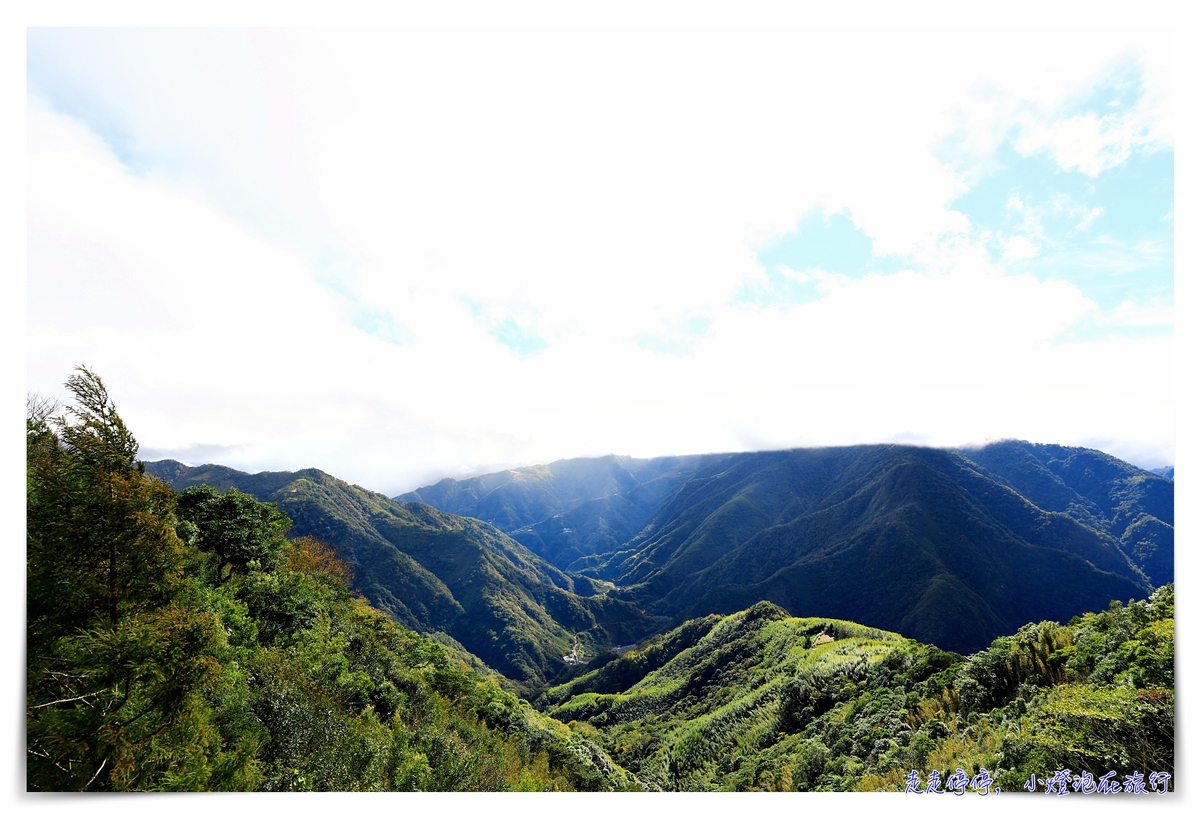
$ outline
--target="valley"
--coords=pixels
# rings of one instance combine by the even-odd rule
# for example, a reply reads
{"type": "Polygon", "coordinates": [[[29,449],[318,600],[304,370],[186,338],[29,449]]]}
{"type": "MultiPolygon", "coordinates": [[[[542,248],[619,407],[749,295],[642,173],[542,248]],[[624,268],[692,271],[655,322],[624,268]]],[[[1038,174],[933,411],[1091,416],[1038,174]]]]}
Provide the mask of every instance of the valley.
{"type": "Polygon", "coordinates": [[[177,490],[201,483],[238,488],[281,507],[293,520],[293,533],[319,537],[336,547],[358,574],[357,586],[373,604],[410,628],[445,635],[507,677],[533,689],[557,679],[576,632],[592,657],[708,614],[729,614],[768,600],[797,616],[829,616],[870,625],[960,653],[971,653],[1027,623],[1103,609],[1110,600],[1140,598],[1173,578],[1173,483],[1094,450],[1005,442],[967,452],[887,445],[649,459],[611,457],[565,461],[435,484],[390,499],[313,470],[252,475],[219,466],[188,467],[172,462],[149,463],[147,469],[177,490]]]}
{"type": "MultiPolygon", "coordinates": [[[[315,469],[250,474],[222,466],[136,461],[136,443],[112,410],[101,406],[80,426],[34,418],[29,425],[31,644],[37,644],[28,717],[34,788],[294,789],[900,790],[953,773],[1009,792],[1048,770],[1152,772],[1164,791],[1174,771],[1173,482],[1095,451],[1009,442],[967,452],[884,445],[639,460],[615,457],[560,462],[437,484],[391,499],[315,469]],[[96,733],[93,694],[68,695],[99,672],[125,681],[162,726],[144,734],[120,719],[127,702],[111,697],[96,733]],[[95,537],[122,544],[120,597],[94,581],[95,537]],[[55,753],[91,757],[87,782],[54,762],[55,753]],[[149,657],[145,666],[109,662],[129,649],[149,657]],[[98,779],[117,750],[136,760],[98,779]],[[78,621],[108,624],[81,632],[78,621]]],[[[85,401],[105,395],[87,372],[69,382],[85,401]]]]}

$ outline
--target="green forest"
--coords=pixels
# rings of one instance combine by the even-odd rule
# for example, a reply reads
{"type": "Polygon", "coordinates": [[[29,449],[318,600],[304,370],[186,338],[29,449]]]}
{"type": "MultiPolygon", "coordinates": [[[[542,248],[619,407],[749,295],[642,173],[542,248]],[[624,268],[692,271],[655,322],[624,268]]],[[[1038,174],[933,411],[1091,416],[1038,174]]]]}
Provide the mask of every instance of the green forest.
{"type": "MultiPolygon", "coordinates": [[[[348,558],[332,528],[328,537],[293,534],[293,521],[280,506],[231,487],[198,482],[176,491],[138,461],[138,445],[96,373],[80,368],[66,382],[73,402],[64,408],[34,398],[27,413],[27,788],[32,791],[176,790],[209,791],[490,790],[899,791],[982,776],[1005,793],[1060,784],[1086,792],[1093,781],[1174,789],[1174,586],[1062,622],[1033,622],[966,657],[881,629],[835,618],[797,617],[768,601],[725,616],[705,615],[616,651],[593,638],[587,663],[549,677],[539,669],[566,646],[569,632],[546,618],[535,635],[545,643],[516,681],[496,673],[504,651],[478,658],[436,627],[437,614],[373,608],[358,591],[386,583],[382,563],[363,560],[369,538],[348,558]]],[[[533,555],[468,523],[412,502],[385,518],[410,553],[427,560],[412,542],[473,549],[460,578],[449,571],[421,580],[448,599],[469,599],[460,588],[477,588],[480,608],[445,614],[445,622],[498,622],[462,638],[480,646],[508,631],[524,633],[539,605],[600,634],[599,621],[639,639],[648,623],[633,605],[578,576],[536,567],[533,555]],[[499,550],[523,572],[498,566],[499,550]]]]}
{"type": "Polygon", "coordinates": [[[288,539],[288,519],[275,508],[232,489],[222,494],[204,486],[178,494],[146,474],[137,459],[137,442],[117,413],[99,377],[84,369],[67,382],[76,403],[58,417],[45,405],[34,406],[27,421],[27,785],[30,790],[617,790],[637,786],[597,746],[446,655],[445,648],[395,624],[348,589],[348,569],[328,546],[311,538],[288,539]]]}

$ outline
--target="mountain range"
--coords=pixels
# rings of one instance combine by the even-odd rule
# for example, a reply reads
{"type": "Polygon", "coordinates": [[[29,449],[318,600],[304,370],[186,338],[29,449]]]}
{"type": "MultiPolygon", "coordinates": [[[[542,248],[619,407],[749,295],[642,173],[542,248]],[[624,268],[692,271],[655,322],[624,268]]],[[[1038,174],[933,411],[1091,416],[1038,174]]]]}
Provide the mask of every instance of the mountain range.
{"type": "Polygon", "coordinates": [[[1173,482],[1095,451],[1009,442],[966,452],[898,446],[865,446],[645,460],[618,457],[561,462],[437,485],[394,500],[312,469],[252,475],[221,466],[138,461],[138,446],[96,374],[82,367],[66,382],[77,406],[54,418],[46,404],[31,403],[26,426],[26,777],[29,790],[680,790],[973,791],[1067,788],[1105,792],[1126,790],[1167,793],[1174,771],[1174,586],[1170,581],[1124,606],[1119,599],[1173,573],[1173,482]],[[492,522],[435,508],[430,501],[489,516],[492,522]],[[1007,629],[969,657],[955,651],[1007,629]]]}
{"type": "Polygon", "coordinates": [[[438,635],[445,645],[470,654],[507,678],[524,685],[541,685],[565,670],[563,660],[579,638],[584,656],[592,656],[614,645],[633,643],[661,629],[664,622],[642,613],[633,603],[597,593],[595,581],[556,569],[493,526],[417,503],[401,503],[315,470],[250,474],[221,466],[188,467],[175,461],[146,463],[146,470],[178,490],[207,483],[224,492],[232,487],[278,506],[292,519],[292,536],[313,536],[335,547],[355,574],[355,586],[375,606],[412,630],[438,635]]]}
{"type": "Polygon", "coordinates": [[[439,635],[531,691],[568,679],[579,670],[563,662],[577,640],[586,659],[711,614],[728,615],[766,599],[793,615],[849,620],[965,654],[1030,621],[1058,620],[1106,607],[1110,601],[1144,597],[1151,588],[1173,581],[1173,481],[1094,450],[1010,441],[959,452],[894,444],[644,459],[611,457],[566,460],[422,487],[393,499],[346,483],[315,469],[252,475],[219,466],[190,467],[170,460],[147,464],[147,470],[178,490],[201,483],[237,488],[278,506],[293,519],[293,534],[317,536],[339,549],[357,574],[357,586],[372,603],[409,627],[439,635]]]}

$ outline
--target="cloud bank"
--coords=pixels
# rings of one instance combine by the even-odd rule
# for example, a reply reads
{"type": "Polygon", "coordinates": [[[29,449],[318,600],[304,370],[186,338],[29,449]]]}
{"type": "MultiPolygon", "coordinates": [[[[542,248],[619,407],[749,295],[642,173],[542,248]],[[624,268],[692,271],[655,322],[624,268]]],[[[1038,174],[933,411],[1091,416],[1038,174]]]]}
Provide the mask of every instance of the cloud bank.
{"type": "Polygon", "coordinates": [[[75,363],[99,370],[147,453],[256,469],[317,468],[391,494],[437,478],[588,454],[650,455],[888,441],[958,446],[1009,437],[1099,447],[1148,467],[1174,462],[1170,188],[1160,189],[1171,158],[1171,89],[1160,36],[1106,32],[1077,36],[915,31],[447,30],[415,31],[39,30],[30,34],[28,257],[29,389],[54,394],[75,363]],[[1118,200],[1132,185],[1163,211],[1144,223],[1123,219],[1118,200]],[[801,251],[821,241],[871,249],[819,257],[801,251]],[[768,253],[793,234],[792,258],[768,253]]]}

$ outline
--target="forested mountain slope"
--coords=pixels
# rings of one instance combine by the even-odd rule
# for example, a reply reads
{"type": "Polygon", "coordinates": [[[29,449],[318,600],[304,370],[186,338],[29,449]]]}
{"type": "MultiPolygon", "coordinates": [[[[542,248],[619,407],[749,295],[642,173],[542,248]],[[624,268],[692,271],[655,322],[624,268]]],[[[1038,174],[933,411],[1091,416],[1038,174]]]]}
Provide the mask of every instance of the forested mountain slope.
{"type": "Polygon", "coordinates": [[[601,570],[625,588],[624,592],[648,611],[683,619],[708,613],[728,613],[766,599],[798,615],[826,615],[865,623],[961,652],[976,650],[1027,621],[1068,618],[1074,614],[1145,594],[1151,586],[1113,538],[1063,515],[1042,510],[948,451],[889,445],[746,455],[710,466],[687,483],[628,552],[618,554],[601,570]]]}
{"type": "Polygon", "coordinates": [[[419,501],[456,514],[478,518],[496,526],[551,563],[568,571],[587,566],[592,555],[612,553],[639,533],[651,519],[661,503],[668,499],[697,469],[724,454],[645,459],[613,456],[562,460],[543,465],[508,470],[463,480],[447,479],[394,498],[401,502],[419,501]]]}
{"type": "Polygon", "coordinates": [[[593,656],[613,645],[632,643],[661,628],[662,623],[640,612],[632,603],[603,596],[589,579],[571,576],[550,565],[495,528],[480,521],[445,513],[420,503],[399,503],[316,470],[248,474],[220,466],[187,467],[172,460],[146,464],[147,471],[179,490],[206,483],[223,491],[232,487],[279,506],[292,520],[294,535],[316,537],[336,548],[355,572],[355,585],[374,605],[416,631],[445,633],[493,669],[520,683],[539,685],[565,669],[562,657],[572,649],[577,632],[585,655],[593,656]]]}
{"type": "Polygon", "coordinates": [[[240,492],[197,486],[178,495],[137,462],[137,442],[121,420],[98,377],[84,369],[67,383],[78,402],[64,415],[35,402],[27,420],[26,780],[29,791],[194,790],[454,790],[636,789],[641,787],[593,743],[447,656],[443,647],[402,628],[346,588],[349,571],[332,550],[313,537],[286,538],[289,521],[277,508],[240,492]]]}
{"type": "MultiPolygon", "coordinates": [[[[1094,494],[1106,492],[1117,500],[1087,515],[1025,495],[1009,480],[958,452],[908,446],[880,445],[703,456],[668,474],[655,509],[641,508],[637,532],[618,544],[613,532],[630,533],[635,525],[611,526],[614,494],[581,502],[581,489],[552,516],[537,520],[548,506],[509,503],[515,484],[537,482],[537,468],[438,484],[437,491],[417,490],[433,502],[470,495],[476,509],[504,501],[516,536],[540,537],[539,542],[605,527],[609,538],[587,540],[595,551],[572,563],[579,572],[620,585],[620,596],[675,622],[710,613],[731,613],[765,598],[798,615],[825,615],[863,622],[959,651],[976,650],[1027,621],[1061,619],[1123,599],[1143,596],[1153,585],[1145,571],[1161,576],[1163,550],[1146,547],[1173,502],[1169,481],[1124,464],[1073,484],[1094,494]]],[[[591,483],[577,478],[575,485],[614,485],[618,459],[557,463],[601,472],[591,483]]],[[[1081,464],[1098,453],[1069,449],[1081,464]]],[[[988,448],[980,458],[998,464],[997,449],[988,448]]]]}
{"type": "Polygon", "coordinates": [[[1063,512],[1090,527],[1110,533],[1155,586],[1173,581],[1174,499],[1173,468],[1166,475],[1145,471],[1099,451],[1053,445],[1033,444],[1022,441],[1005,441],[962,453],[1045,510],[1063,512]]]}
{"type": "Polygon", "coordinates": [[[1006,442],[966,453],[893,444],[641,460],[614,457],[574,460],[438,484],[407,495],[490,517],[530,545],[526,549],[489,525],[358,489],[318,471],[249,475],[210,465],[193,469],[166,461],[149,467],[177,487],[202,482],[238,486],[286,509],[300,532],[324,538],[346,553],[367,598],[413,628],[447,633],[496,669],[525,683],[540,684],[559,674],[574,631],[582,631],[587,655],[707,613],[726,614],[768,599],[796,615],[822,615],[862,622],[960,652],[971,652],[1028,621],[1065,619],[1117,599],[1137,598],[1173,575],[1173,482],[1095,451],[1006,442]],[[574,569],[568,574],[541,559],[534,551],[574,569]]]}

